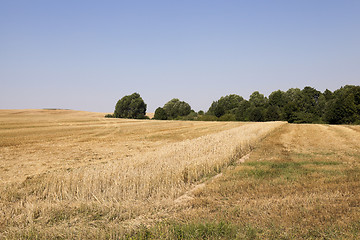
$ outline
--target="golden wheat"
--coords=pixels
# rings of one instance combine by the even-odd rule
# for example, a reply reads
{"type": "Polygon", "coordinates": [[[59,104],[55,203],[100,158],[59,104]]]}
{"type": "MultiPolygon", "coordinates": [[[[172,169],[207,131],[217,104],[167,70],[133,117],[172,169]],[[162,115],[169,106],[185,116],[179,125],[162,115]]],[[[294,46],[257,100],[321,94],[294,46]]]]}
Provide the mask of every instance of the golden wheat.
{"type": "MultiPolygon", "coordinates": [[[[0,236],[20,239],[23,233],[26,239],[33,229],[42,234],[44,238],[63,233],[69,223],[82,233],[103,230],[88,228],[88,223],[94,221],[109,221],[113,224],[121,223],[123,227],[145,222],[137,218],[161,215],[174,206],[174,200],[194,185],[217,173],[249,151],[263,137],[283,124],[279,122],[267,123],[214,123],[159,121],[137,121],[100,118],[99,114],[76,113],[76,118],[73,117],[74,113],[61,113],[57,116],[45,116],[48,112],[25,112],[31,121],[27,122],[18,115],[0,119],[4,131],[0,135],[4,136],[1,141],[2,145],[3,166],[11,170],[5,172],[5,179],[12,179],[0,185],[0,225],[5,227],[0,236]],[[61,158],[84,157],[92,156],[95,152],[101,161],[83,162],[61,165],[61,158]],[[39,163],[45,166],[43,170],[28,175],[37,159],[27,159],[35,156],[39,157],[39,163]],[[18,162],[14,159],[10,162],[5,161],[13,150],[17,150],[18,162]],[[6,176],[17,171],[24,174],[11,178],[6,176]],[[107,151],[119,153],[103,157],[107,151]],[[12,161],[17,167],[9,168],[12,161]],[[30,113],[36,115],[37,118],[29,117],[30,113]],[[73,149],[82,148],[81,152],[73,149]],[[14,180],[27,178],[25,181],[14,180]],[[12,118],[17,120],[10,124],[12,118]],[[87,155],[86,150],[92,153],[87,155]]],[[[112,228],[108,223],[102,223],[107,227],[112,228]]]]}
{"type": "Polygon", "coordinates": [[[224,167],[232,163],[235,159],[248,152],[255,142],[283,123],[256,123],[193,139],[167,145],[157,150],[110,162],[104,164],[87,167],[82,167],[59,173],[42,175],[28,181],[33,193],[40,198],[55,201],[65,200],[70,201],[85,201],[116,202],[127,200],[142,200],[156,198],[175,198],[185,190],[191,184],[200,180],[207,175],[217,173],[224,167]]]}
{"type": "Polygon", "coordinates": [[[232,122],[196,122],[174,121],[160,121],[117,119],[104,118],[104,114],[64,110],[0,110],[0,184],[23,181],[28,177],[63,168],[73,168],[110,161],[116,159],[122,159],[128,156],[133,156],[148,151],[154,150],[166,144],[194,138],[244,125],[246,123],[232,122]]]}

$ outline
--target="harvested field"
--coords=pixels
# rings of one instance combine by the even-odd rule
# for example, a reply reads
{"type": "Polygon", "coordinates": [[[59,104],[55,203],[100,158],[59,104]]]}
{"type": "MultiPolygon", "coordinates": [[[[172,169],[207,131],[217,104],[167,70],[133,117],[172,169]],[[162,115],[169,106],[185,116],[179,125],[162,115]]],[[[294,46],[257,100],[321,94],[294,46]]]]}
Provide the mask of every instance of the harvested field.
{"type": "Polygon", "coordinates": [[[0,183],[23,181],[27,177],[54,170],[70,168],[125,158],[156,149],[165,144],[191,139],[243,125],[243,123],[191,122],[182,122],[116,119],[104,118],[105,113],[95,113],[65,110],[0,110],[0,183]]]}
{"type": "Polygon", "coordinates": [[[80,234],[87,234],[86,238],[104,234],[103,224],[117,232],[137,227],[139,223],[156,221],[167,215],[174,205],[174,200],[199,182],[220,172],[228,166],[234,164],[238,158],[247,153],[264,137],[284,123],[256,123],[194,122],[104,119],[103,114],[57,110],[25,110],[23,111],[1,111],[1,119],[1,192],[0,203],[3,210],[0,216],[0,220],[5,228],[3,235],[11,238],[28,237],[34,229],[44,238],[52,237],[63,234],[66,239],[77,229],[80,234]],[[88,223],[97,222],[95,229],[89,229],[88,223]],[[114,229],[110,226],[122,224],[122,228],[114,229]],[[66,231],[69,221],[73,227],[66,231]],[[149,217],[147,221],[138,220],[149,217]]]}
{"type": "Polygon", "coordinates": [[[195,239],[358,239],[360,227],[360,126],[296,125],[279,122],[260,123],[164,121],[107,119],[100,113],[81,112],[65,110],[0,110],[0,238],[21,239],[195,239]]]}
{"type": "Polygon", "coordinates": [[[174,226],[193,236],[197,236],[196,231],[202,232],[211,238],[223,237],[229,239],[237,238],[242,239],[360,239],[360,126],[299,125],[286,124],[279,128],[261,142],[255,150],[251,152],[249,159],[237,166],[228,168],[221,176],[204,187],[193,193],[191,201],[175,214],[176,223],[161,226],[163,231],[169,231],[171,237],[177,236],[173,231],[174,226]],[[214,229],[213,233],[205,233],[210,229],[214,229]]]}

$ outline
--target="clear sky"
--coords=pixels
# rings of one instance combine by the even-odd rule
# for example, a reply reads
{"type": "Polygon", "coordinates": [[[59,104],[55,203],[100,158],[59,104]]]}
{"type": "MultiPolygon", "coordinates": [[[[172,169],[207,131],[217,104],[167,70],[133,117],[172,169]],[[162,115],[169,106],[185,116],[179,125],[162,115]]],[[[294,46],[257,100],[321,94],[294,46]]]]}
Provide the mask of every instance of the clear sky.
{"type": "Polygon", "coordinates": [[[47,108],[63,108],[89,111],[112,112],[117,100],[134,92],[140,93],[148,106],[149,113],[173,98],[178,98],[189,103],[194,110],[207,110],[212,102],[225,95],[235,93],[247,99],[252,92],[259,91],[267,96],[273,91],[311,86],[321,91],[327,89],[334,90],[346,84],[360,85],[360,0],[353,0],[265,0],[261,1],[253,0],[180,0],[120,0],[112,1],[72,0],[44,1],[32,0],[0,0],[0,109],[47,108]]]}

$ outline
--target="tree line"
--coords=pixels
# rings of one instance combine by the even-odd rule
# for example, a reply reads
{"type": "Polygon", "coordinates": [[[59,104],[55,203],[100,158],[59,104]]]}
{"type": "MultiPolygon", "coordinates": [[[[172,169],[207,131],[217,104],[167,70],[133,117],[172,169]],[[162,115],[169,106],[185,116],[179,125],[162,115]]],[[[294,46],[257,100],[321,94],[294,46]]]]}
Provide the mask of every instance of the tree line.
{"type": "MultiPolygon", "coordinates": [[[[347,85],[338,89],[333,92],[328,89],[322,92],[308,86],[301,90],[298,88],[292,88],[286,91],[277,90],[273,92],[267,97],[257,91],[253,92],[248,100],[236,94],[232,94],[224,96],[213,102],[206,112],[203,111],[195,112],[188,103],[175,98],[166,103],[163,107],[158,107],[155,112],[154,119],[161,120],[187,120],[210,121],[253,121],[257,122],[268,121],[287,121],[290,123],[318,123],[341,124],[360,124],[360,86],[347,85]]],[[[114,113],[106,117],[113,117],[143,119],[146,118],[146,104],[137,92],[119,100],[116,105],[114,113]]]]}

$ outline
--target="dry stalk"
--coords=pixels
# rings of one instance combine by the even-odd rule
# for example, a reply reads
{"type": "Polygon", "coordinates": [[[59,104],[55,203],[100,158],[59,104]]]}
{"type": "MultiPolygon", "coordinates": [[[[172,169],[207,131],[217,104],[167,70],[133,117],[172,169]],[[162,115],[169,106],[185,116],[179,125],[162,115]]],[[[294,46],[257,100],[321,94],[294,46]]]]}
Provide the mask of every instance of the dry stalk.
{"type": "Polygon", "coordinates": [[[206,176],[214,175],[220,172],[222,168],[234,163],[240,158],[249,152],[256,142],[282,123],[255,123],[194,139],[166,145],[155,151],[145,153],[99,165],[83,167],[65,172],[41,176],[41,181],[31,179],[32,183],[27,185],[33,189],[33,193],[39,198],[54,201],[68,200],[73,201],[85,201],[94,200],[100,202],[109,202],[131,200],[146,200],[166,198],[176,198],[193,184],[199,181],[206,176]]]}

